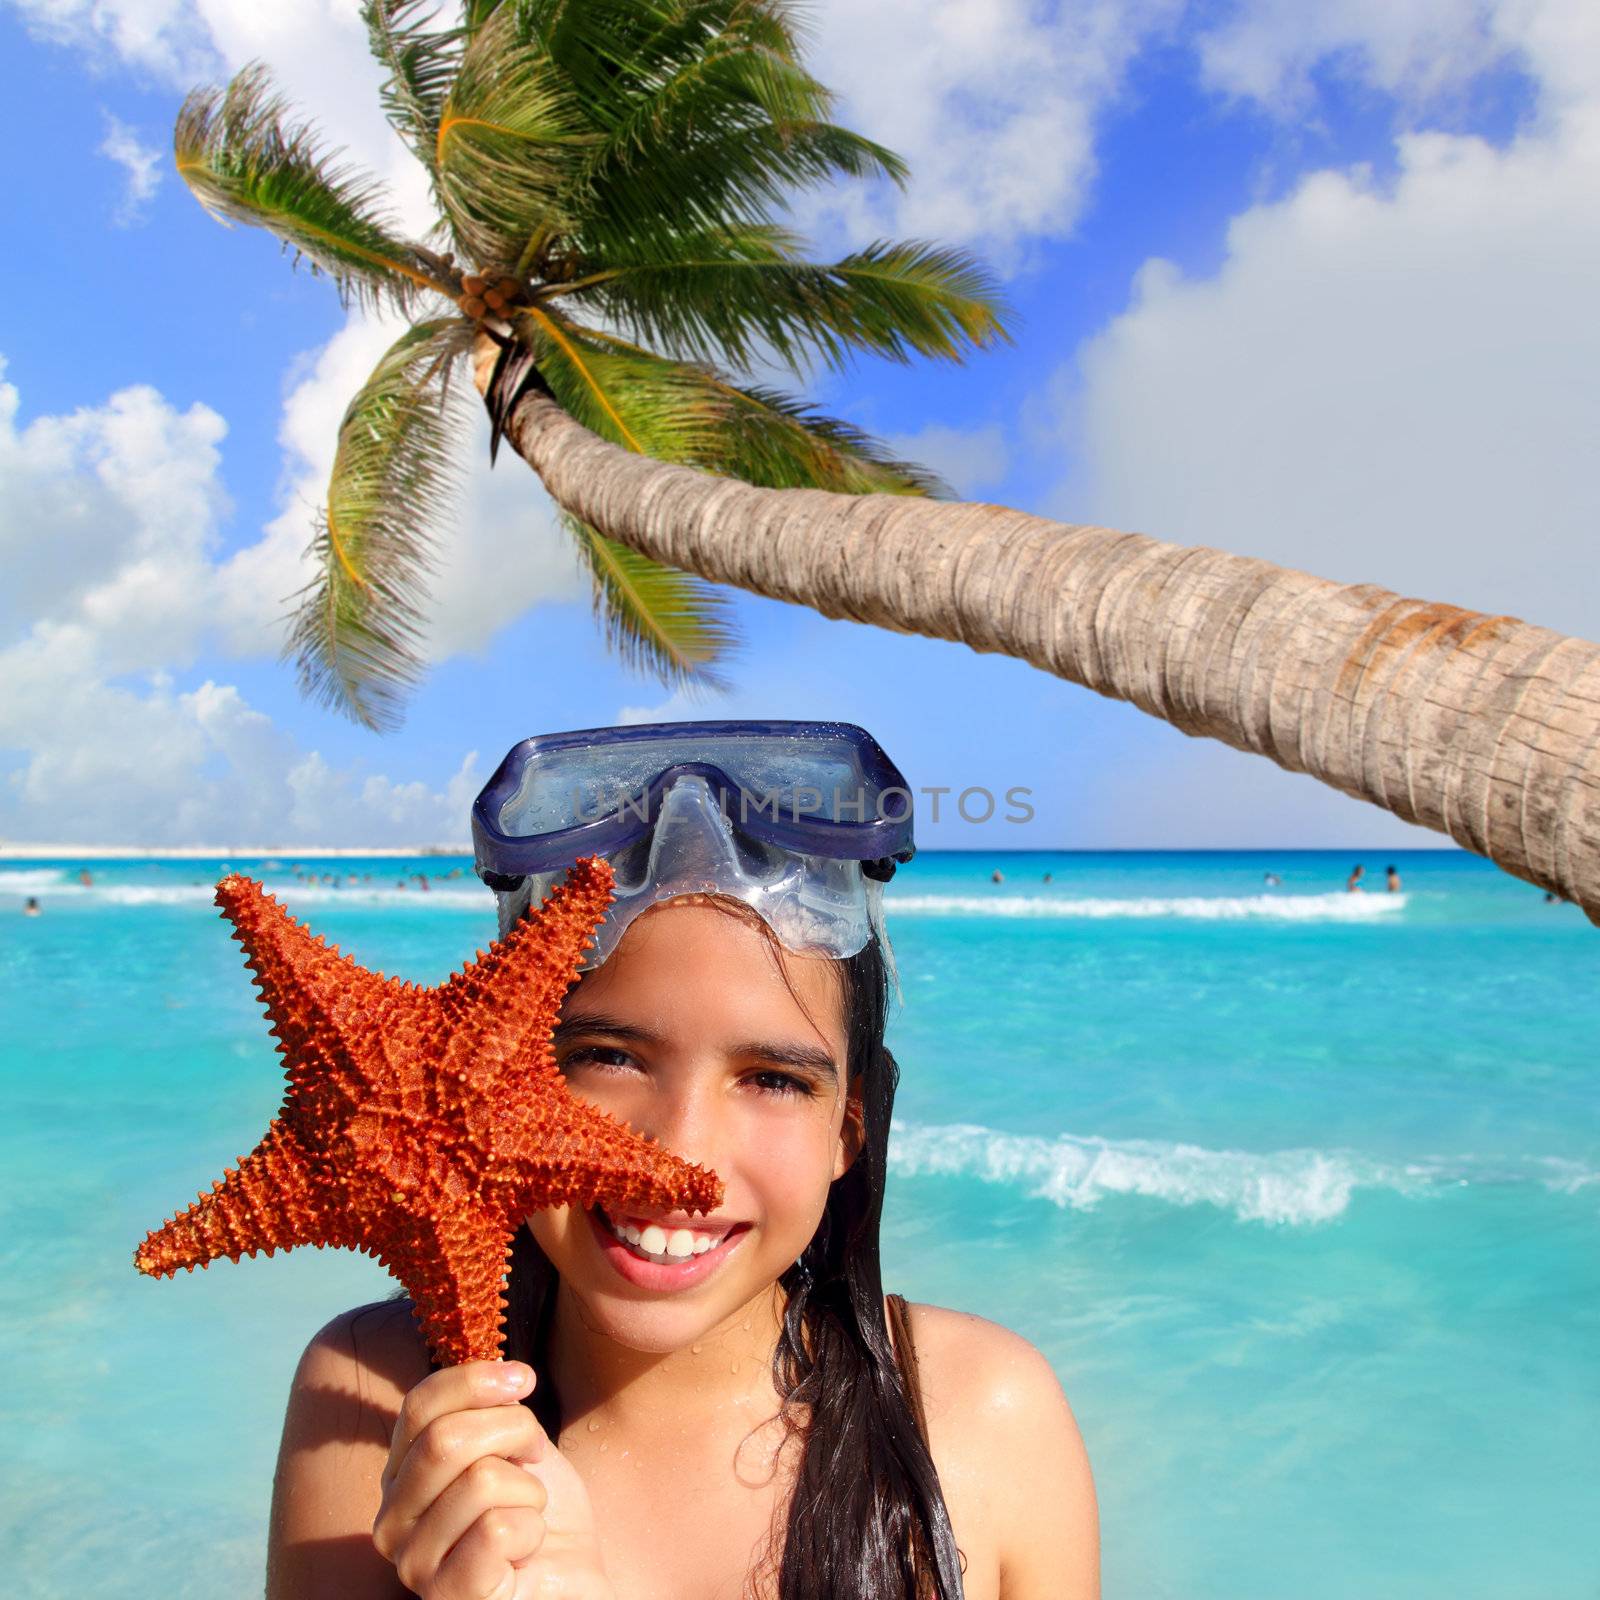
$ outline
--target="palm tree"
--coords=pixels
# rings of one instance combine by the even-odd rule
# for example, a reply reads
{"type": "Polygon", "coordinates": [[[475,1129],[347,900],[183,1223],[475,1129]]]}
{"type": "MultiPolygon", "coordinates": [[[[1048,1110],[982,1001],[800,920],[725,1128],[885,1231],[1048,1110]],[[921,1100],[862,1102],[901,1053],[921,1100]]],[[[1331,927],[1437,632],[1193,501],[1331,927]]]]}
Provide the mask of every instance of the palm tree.
{"type": "MultiPolygon", "coordinates": [[[[364,0],[371,47],[389,74],[383,107],[428,173],[441,218],[425,243],[400,237],[375,181],[337,163],[273,93],[264,67],[248,66],[225,89],[192,93],[176,121],[176,166],[202,203],[219,217],[266,227],[353,300],[411,319],[347,409],[313,549],[317,576],[301,594],[289,637],[303,689],[370,726],[392,725],[417,674],[431,533],[450,510],[456,412],[450,374],[488,328],[569,415],[628,450],[765,485],[926,496],[938,481],[856,429],[767,386],[734,379],[755,364],[843,363],[853,352],[952,359],[1005,335],[1001,305],[985,270],[962,253],[922,243],[880,243],[828,264],[814,264],[772,216],[796,187],[848,176],[906,177],[896,155],[828,120],[831,96],[802,66],[788,0],[465,0],[444,22],[436,0],[364,0]]],[[[720,592],[567,516],[612,644],[667,682],[718,682],[715,663],[733,640],[720,592]]]]}
{"type": "Polygon", "coordinates": [[[666,676],[705,676],[729,636],[709,584],[729,584],[845,617],[1013,655],[1203,736],[1256,752],[1452,838],[1600,918],[1600,646],[1507,618],[1404,598],[1372,585],[1342,586],[1269,563],[989,506],[935,503],[932,480],[849,427],[727,373],[765,355],[839,362],[853,351],[953,358],[1005,334],[993,286],[969,259],[926,245],[882,245],[828,266],[813,266],[769,219],[789,184],[903,171],[894,156],[826,122],[827,94],[803,71],[784,0],[467,1],[458,27],[438,29],[417,0],[367,0],[373,46],[391,71],[385,106],[430,170],[444,220],[431,246],[402,243],[382,220],[371,185],[329,164],[304,129],[288,131],[258,68],[187,104],[178,127],[178,165],[213,211],[270,227],[352,295],[405,308],[451,300],[455,314],[418,321],[385,357],[344,418],[317,555],[321,573],[304,595],[292,634],[304,686],[372,724],[390,719],[410,681],[426,575],[425,517],[443,510],[452,365],[470,350],[492,422],[544,481],[588,560],[612,638],[666,676]]]}
{"type": "MultiPolygon", "coordinates": [[[[1410,599],[1374,585],[1342,585],[1264,561],[1098,527],[1061,524],[998,506],[760,489],[637,457],[596,437],[533,386],[501,400],[507,441],[528,461],[559,505],[629,548],[704,578],[846,618],[1007,654],[1157,716],[1184,731],[1254,752],[1452,838],[1513,874],[1574,902],[1600,923],[1600,645],[1503,616],[1410,599]]],[[[476,381],[488,391],[499,354],[479,348],[476,381]]]]}

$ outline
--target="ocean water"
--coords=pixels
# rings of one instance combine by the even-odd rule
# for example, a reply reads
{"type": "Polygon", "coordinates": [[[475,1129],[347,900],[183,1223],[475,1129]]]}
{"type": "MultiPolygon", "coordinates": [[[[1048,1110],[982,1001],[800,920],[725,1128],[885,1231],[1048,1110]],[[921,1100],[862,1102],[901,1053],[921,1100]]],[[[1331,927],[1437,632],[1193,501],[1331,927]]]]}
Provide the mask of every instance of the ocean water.
{"type": "MultiPolygon", "coordinates": [[[[1600,1584],[1600,929],[1477,859],[1445,850],[1366,857],[1370,894],[1342,893],[1352,856],[1321,853],[923,854],[891,884],[889,918],[904,998],[891,1037],[902,1071],[883,1246],[889,1287],[1005,1322],[1048,1353],[1078,1414],[1101,1492],[1106,1600],[1348,1600],[1595,1600],[1600,1584]],[[1403,894],[1381,893],[1381,867],[1400,866],[1403,894]]],[[[0,1471],[0,1567],[7,1596],[212,1597],[259,1594],[268,1497],[284,1397],[299,1350],[328,1316],[392,1287],[365,1258],[310,1250],[153,1283],[131,1268],[134,1244],[252,1145],[278,1106],[282,1081],[238,953],[209,901],[221,861],[90,863],[0,864],[0,1337],[9,1358],[0,1471]]],[[[452,859],[314,862],[341,885],[296,883],[290,861],[245,865],[364,964],[435,982],[493,934],[492,898],[452,859]]]]}

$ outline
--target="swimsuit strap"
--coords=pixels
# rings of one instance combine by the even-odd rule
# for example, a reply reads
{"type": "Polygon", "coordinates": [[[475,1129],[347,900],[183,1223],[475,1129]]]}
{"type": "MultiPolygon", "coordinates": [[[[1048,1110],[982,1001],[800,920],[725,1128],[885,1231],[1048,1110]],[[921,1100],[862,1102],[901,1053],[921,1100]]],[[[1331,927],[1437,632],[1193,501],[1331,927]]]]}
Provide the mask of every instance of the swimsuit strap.
{"type": "Polygon", "coordinates": [[[907,1302],[899,1294],[888,1294],[886,1298],[887,1316],[896,1355],[900,1365],[908,1402],[913,1418],[925,1444],[929,1440],[921,1390],[917,1358],[911,1335],[907,1302]]]}

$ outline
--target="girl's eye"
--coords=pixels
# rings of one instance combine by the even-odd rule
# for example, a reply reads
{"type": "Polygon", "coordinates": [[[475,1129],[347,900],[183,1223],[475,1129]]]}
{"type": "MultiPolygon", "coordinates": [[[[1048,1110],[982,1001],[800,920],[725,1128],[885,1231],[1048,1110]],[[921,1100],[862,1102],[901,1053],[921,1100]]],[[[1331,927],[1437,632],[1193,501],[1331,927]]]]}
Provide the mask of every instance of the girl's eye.
{"type": "Polygon", "coordinates": [[[605,1068],[620,1069],[631,1064],[632,1059],[627,1052],[619,1047],[592,1045],[578,1048],[567,1053],[560,1062],[563,1072],[579,1065],[597,1065],[605,1068]]]}
{"type": "Polygon", "coordinates": [[[811,1097],[815,1092],[810,1082],[791,1074],[776,1070],[766,1070],[751,1075],[750,1081],[756,1083],[763,1092],[783,1097],[792,1096],[811,1097]]]}

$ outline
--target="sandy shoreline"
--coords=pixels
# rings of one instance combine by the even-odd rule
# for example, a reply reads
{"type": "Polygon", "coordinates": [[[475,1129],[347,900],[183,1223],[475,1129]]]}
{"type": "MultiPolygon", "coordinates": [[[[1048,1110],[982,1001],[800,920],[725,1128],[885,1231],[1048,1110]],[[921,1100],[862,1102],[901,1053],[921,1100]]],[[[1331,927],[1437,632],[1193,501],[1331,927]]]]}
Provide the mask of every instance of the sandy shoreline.
{"type": "Polygon", "coordinates": [[[368,847],[224,845],[136,846],[88,844],[35,844],[0,842],[0,862],[9,861],[163,860],[220,860],[274,858],[282,860],[367,859],[406,859],[443,856],[459,857],[472,855],[471,844],[431,844],[406,847],[368,847]]]}

